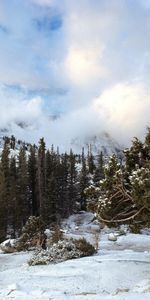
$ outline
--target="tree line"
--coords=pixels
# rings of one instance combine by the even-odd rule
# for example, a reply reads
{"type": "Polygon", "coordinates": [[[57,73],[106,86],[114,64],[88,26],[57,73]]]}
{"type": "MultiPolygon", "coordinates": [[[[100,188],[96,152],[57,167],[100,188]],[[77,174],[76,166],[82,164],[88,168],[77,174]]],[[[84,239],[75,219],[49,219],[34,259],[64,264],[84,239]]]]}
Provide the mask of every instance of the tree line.
{"type": "Polygon", "coordinates": [[[52,145],[51,149],[46,149],[44,138],[40,138],[39,146],[18,142],[13,135],[11,138],[5,137],[0,162],[0,241],[4,240],[7,235],[14,237],[18,237],[29,216],[40,216],[45,223],[45,225],[58,224],[62,218],[66,217],[75,212],[82,209],[86,209],[86,196],[84,192],[85,188],[94,180],[95,184],[103,177],[104,158],[102,152],[97,156],[96,161],[90,149],[86,155],[83,150],[81,155],[74,154],[72,150],[68,153],[60,154],[58,147],[56,151],[52,145]],[[14,150],[13,155],[12,150],[14,150]]]}

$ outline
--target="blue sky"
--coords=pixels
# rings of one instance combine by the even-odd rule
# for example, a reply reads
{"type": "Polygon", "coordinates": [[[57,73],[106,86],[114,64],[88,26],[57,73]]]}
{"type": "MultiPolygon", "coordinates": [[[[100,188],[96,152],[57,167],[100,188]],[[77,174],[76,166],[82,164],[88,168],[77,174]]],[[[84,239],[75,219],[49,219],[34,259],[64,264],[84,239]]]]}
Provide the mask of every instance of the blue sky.
{"type": "Polygon", "coordinates": [[[45,135],[49,141],[58,143],[66,138],[70,139],[80,134],[97,134],[105,130],[124,143],[128,143],[131,137],[135,135],[142,137],[149,122],[150,108],[150,8],[150,0],[44,0],[0,0],[0,7],[0,127],[4,127],[8,124],[13,124],[21,118],[30,125],[30,130],[19,134],[30,140],[37,140],[41,135],[45,135]],[[52,125],[47,118],[53,114],[59,114],[61,118],[52,125]]]}

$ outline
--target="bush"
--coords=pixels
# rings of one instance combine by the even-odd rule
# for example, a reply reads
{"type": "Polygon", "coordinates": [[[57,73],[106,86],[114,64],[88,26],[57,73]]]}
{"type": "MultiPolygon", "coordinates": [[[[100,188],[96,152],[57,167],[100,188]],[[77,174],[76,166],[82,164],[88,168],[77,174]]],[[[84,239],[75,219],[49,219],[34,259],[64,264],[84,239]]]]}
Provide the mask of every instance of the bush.
{"type": "Polygon", "coordinates": [[[45,247],[46,237],[46,236],[44,233],[45,228],[45,224],[43,222],[40,217],[31,216],[26,223],[22,230],[22,234],[18,240],[16,247],[17,250],[19,251],[26,250],[30,250],[30,248],[39,247],[45,247]]]}
{"type": "Polygon", "coordinates": [[[96,251],[94,247],[88,242],[87,241],[85,238],[80,238],[79,240],[75,240],[74,242],[77,249],[82,252],[82,256],[89,256],[93,255],[96,251]]]}
{"type": "Polygon", "coordinates": [[[75,240],[71,239],[69,240],[61,240],[57,242],[59,243],[53,244],[53,246],[49,249],[45,250],[37,251],[35,253],[28,262],[30,266],[42,264],[48,264],[51,262],[56,263],[68,260],[68,259],[79,258],[84,256],[88,256],[93,254],[96,252],[94,247],[88,243],[85,239],[75,240]]]}
{"type": "Polygon", "coordinates": [[[55,243],[56,243],[61,240],[63,239],[63,233],[60,229],[59,226],[56,226],[54,229],[53,234],[52,232],[51,240],[52,244],[55,243]]]}
{"type": "Polygon", "coordinates": [[[129,226],[130,232],[136,234],[140,234],[141,230],[140,231],[141,227],[140,224],[136,223],[131,224],[129,226]]]}

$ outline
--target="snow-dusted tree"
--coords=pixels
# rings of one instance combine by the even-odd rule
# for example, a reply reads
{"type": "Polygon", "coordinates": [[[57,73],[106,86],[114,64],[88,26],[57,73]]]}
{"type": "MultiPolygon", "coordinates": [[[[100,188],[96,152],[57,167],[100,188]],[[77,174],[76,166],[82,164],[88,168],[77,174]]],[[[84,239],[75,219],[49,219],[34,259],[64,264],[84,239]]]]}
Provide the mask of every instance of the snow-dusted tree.
{"type": "Polygon", "coordinates": [[[133,140],[131,148],[125,151],[125,164],[121,166],[114,155],[110,159],[110,160],[104,169],[105,178],[100,181],[99,187],[91,186],[85,190],[85,192],[89,199],[89,206],[93,208],[97,213],[99,219],[111,225],[117,223],[131,222],[136,219],[141,225],[149,225],[150,223],[149,218],[150,220],[150,158],[149,154],[150,148],[150,130],[148,129],[144,144],[137,139],[136,138],[133,140]]]}
{"type": "Polygon", "coordinates": [[[138,165],[138,166],[142,166],[144,157],[144,151],[143,144],[139,139],[135,138],[132,141],[132,145],[130,149],[126,149],[124,150],[125,158],[125,164],[126,170],[128,174],[129,176],[134,168],[138,165]]]}
{"type": "Polygon", "coordinates": [[[4,174],[2,169],[2,165],[0,162],[0,241],[1,243],[4,239],[6,235],[7,227],[7,217],[6,210],[5,193],[5,179],[4,174]]]}
{"type": "Polygon", "coordinates": [[[132,189],[131,190],[133,199],[134,199],[136,207],[138,207],[139,210],[141,210],[142,217],[140,217],[141,221],[142,223],[143,221],[146,225],[150,226],[150,169],[142,167],[143,168],[138,168],[132,172],[132,176],[131,174],[130,179],[132,189]]]}
{"type": "Polygon", "coordinates": [[[150,170],[150,127],[148,127],[147,130],[147,132],[144,143],[145,157],[145,164],[150,170]]]}

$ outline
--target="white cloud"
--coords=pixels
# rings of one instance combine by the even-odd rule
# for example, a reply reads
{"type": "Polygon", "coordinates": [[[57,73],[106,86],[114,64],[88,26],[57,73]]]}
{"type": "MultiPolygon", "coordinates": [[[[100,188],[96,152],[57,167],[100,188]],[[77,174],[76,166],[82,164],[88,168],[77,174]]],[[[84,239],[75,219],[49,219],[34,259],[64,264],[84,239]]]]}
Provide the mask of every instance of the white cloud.
{"type": "Polygon", "coordinates": [[[79,47],[77,48],[70,48],[68,52],[68,55],[65,62],[65,65],[68,78],[72,81],[72,83],[76,85],[76,84],[83,85],[91,84],[91,79],[92,81],[97,80],[102,78],[104,79],[108,74],[106,73],[108,73],[106,69],[103,65],[101,66],[100,62],[102,58],[102,55],[103,49],[95,49],[97,48],[89,49],[84,49],[79,47]]]}
{"type": "Polygon", "coordinates": [[[0,83],[23,86],[28,90],[32,89],[43,90],[64,88],[68,91],[61,101],[55,96],[53,100],[54,111],[58,111],[58,102],[63,107],[64,115],[56,122],[50,124],[46,115],[54,113],[50,111],[45,112],[42,106],[51,107],[52,96],[45,101],[39,91],[39,97],[29,99],[24,95],[20,96],[16,93],[12,100],[10,95],[1,95],[0,104],[0,125],[15,120],[17,116],[32,123],[34,131],[25,133],[27,138],[31,135],[35,138],[45,135],[50,142],[58,144],[74,136],[87,134],[98,133],[102,130],[110,131],[112,135],[126,142],[134,135],[141,137],[149,122],[150,104],[149,92],[150,60],[150,37],[149,33],[150,23],[150,12],[145,0],[137,0],[135,5],[129,0],[114,0],[98,1],[82,0],[78,1],[70,0],[31,0],[20,2],[13,0],[11,2],[7,0],[0,3],[0,20],[10,31],[10,35],[1,34],[0,63],[0,83]],[[62,23],[60,30],[49,31],[49,24],[41,30],[35,26],[35,19],[46,23],[53,14],[61,17],[62,23]],[[9,115],[6,113],[9,107],[9,115]]]}
{"type": "Polygon", "coordinates": [[[108,11],[104,8],[97,4],[96,6],[92,5],[89,1],[86,2],[82,0],[81,2],[67,1],[65,3],[64,32],[65,36],[65,42],[67,50],[65,60],[65,66],[66,76],[71,80],[71,84],[83,85],[83,89],[87,89],[88,84],[88,90],[93,88],[93,85],[98,84],[101,79],[104,80],[109,78],[110,72],[109,68],[105,63],[105,54],[107,41],[112,39],[117,29],[116,22],[117,17],[119,17],[118,10],[114,10],[113,5],[108,6],[108,11]],[[109,28],[113,28],[113,32],[110,36],[109,28]]]}
{"type": "Polygon", "coordinates": [[[39,5],[44,6],[50,6],[54,5],[56,1],[54,0],[29,0],[32,2],[39,5]]]}
{"type": "Polygon", "coordinates": [[[43,115],[42,110],[42,106],[43,102],[41,98],[37,97],[29,99],[24,97],[20,92],[19,96],[18,93],[12,91],[8,92],[6,87],[1,85],[0,90],[0,126],[1,128],[5,127],[7,128],[8,123],[9,125],[16,122],[24,122],[28,124],[26,125],[33,125],[37,123],[43,115]]]}
{"type": "Polygon", "coordinates": [[[87,105],[81,108],[79,108],[65,115],[55,123],[52,125],[54,126],[52,131],[55,132],[57,128],[58,138],[57,143],[62,144],[64,140],[66,144],[73,138],[79,137],[83,138],[86,136],[91,136],[95,134],[100,135],[100,133],[104,131],[108,132],[115,138],[123,144],[128,145],[133,137],[136,136],[139,138],[143,138],[146,128],[149,124],[150,106],[150,89],[146,89],[144,85],[140,83],[136,82],[129,83],[123,82],[125,83],[119,83],[111,87],[106,89],[99,97],[95,98],[87,105]]]}
{"type": "Polygon", "coordinates": [[[133,82],[135,83],[119,83],[103,92],[98,98],[93,101],[93,108],[99,114],[99,118],[103,117],[108,128],[111,133],[124,142],[129,141],[133,136],[137,136],[142,137],[145,131],[145,127],[149,125],[150,105],[150,90],[145,88],[144,84],[133,82]]]}
{"type": "Polygon", "coordinates": [[[63,115],[52,123],[43,111],[43,101],[40,97],[25,99],[21,95],[17,98],[11,94],[6,93],[4,89],[1,89],[0,100],[0,127],[5,128],[10,123],[14,134],[19,138],[22,138],[29,141],[37,143],[40,137],[44,136],[48,147],[52,144],[59,145],[64,150],[68,149],[72,139],[78,137],[82,138],[94,135],[99,135],[104,131],[109,133],[120,142],[127,145],[134,135],[140,138],[144,136],[146,126],[149,125],[150,105],[150,92],[143,84],[136,82],[131,83],[119,83],[107,89],[97,98],[93,98],[90,103],[85,106],[75,109],[63,115]],[[16,123],[25,122],[29,126],[24,129],[17,128],[16,123]]]}

